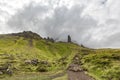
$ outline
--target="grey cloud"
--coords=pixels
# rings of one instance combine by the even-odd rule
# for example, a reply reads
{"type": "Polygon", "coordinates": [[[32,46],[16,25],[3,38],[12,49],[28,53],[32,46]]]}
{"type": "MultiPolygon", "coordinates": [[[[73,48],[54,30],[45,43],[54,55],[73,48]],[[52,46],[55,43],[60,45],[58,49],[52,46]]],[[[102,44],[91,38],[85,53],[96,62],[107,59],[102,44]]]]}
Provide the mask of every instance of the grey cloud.
{"type": "Polygon", "coordinates": [[[93,19],[89,17],[90,18],[82,18],[81,15],[83,8],[82,8],[78,6],[73,6],[70,10],[65,7],[56,8],[54,12],[54,14],[52,18],[45,20],[47,21],[45,25],[45,30],[48,30],[46,31],[47,35],[48,35],[52,37],[61,37],[61,39],[66,39],[66,37],[69,33],[73,38],[74,40],[80,42],[78,43],[82,43],[83,40],[85,43],[85,39],[87,40],[89,39],[86,39],[88,35],[87,35],[89,30],[91,30],[94,26],[95,28],[96,23],[93,19]]]}
{"type": "Polygon", "coordinates": [[[108,0],[102,0],[101,3],[102,5],[103,3],[103,5],[107,3],[108,0]]]}
{"type": "Polygon", "coordinates": [[[120,41],[120,32],[116,33],[114,33],[114,34],[109,36],[109,38],[108,36],[105,42],[104,41],[104,46],[114,48],[112,47],[117,48],[119,48],[120,44],[119,45],[120,41]]]}
{"type": "Polygon", "coordinates": [[[31,4],[23,9],[20,10],[8,20],[7,24],[9,27],[10,28],[14,31],[12,32],[19,31],[27,30],[36,31],[34,32],[38,31],[38,32],[43,31],[38,27],[44,26],[42,25],[43,21],[44,20],[40,19],[44,14],[48,12],[48,7],[39,5],[35,6],[35,5],[31,3],[31,4]],[[40,31],[37,30],[39,29],[40,31]]]}
{"type": "MultiPolygon", "coordinates": [[[[120,44],[118,44],[120,39],[119,36],[120,35],[119,33],[117,34],[113,33],[112,35],[108,33],[107,34],[107,30],[112,31],[113,27],[107,27],[105,25],[101,26],[97,24],[99,23],[90,16],[82,16],[82,12],[83,13],[85,8],[78,5],[72,6],[69,10],[66,6],[56,7],[55,9],[51,6],[50,5],[46,6],[44,6],[40,4],[32,4],[31,2],[31,4],[26,7],[25,7],[21,10],[20,10],[14,15],[9,19],[7,23],[10,29],[14,31],[13,32],[26,30],[30,30],[36,32],[41,35],[41,36],[46,37],[48,36],[53,38],[57,40],[59,40],[66,41],[67,37],[67,35],[71,35],[73,41],[77,42],[79,44],[84,44],[85,46],[97,48],[95,47],[108,47],[113,45],[114,46],[120,46],[120,44]],[[116,38],[116,40],[113,39],[116,38]],[[113,42],[112,44],[110,43],[113,42]],[[48,15],[49,13],[49,17],[48,15]],[[105,38],[102,38],[103,37],[105,38]]],[[[112,24],[116,24],[116,20],[112,19],[108,19],[106,22],[107,25],[109,26],[112,24]]],[[[119,22],[118,20],[117,24],[119,22]]]]}
{"type": "Polygon", "coordinates": [[[93,31],[97,23],[97,22],[90,17],[91,16],[86,17],[82,17],[81,15],[84,9],[84,7],[81,7],[78,5],[73,6],[71,9],[68,9],[66,6],[58,7],[54,9],[49,9],[48,10],[49,6],[44,6],[36,5],[38,6],[33,6],[33,4],[30,4],[30,5],[26,7],[22,10],[19,11],[13,16],[11,18],[8,22],[8,25],[11,29],[16,31],[31,30],[38,33],[43,36],[45,37],[49,36],[55,38],[53,39],[62,40],[66,41],[67,35],[71,35],[72,39],[78,43],[81,44],[86,44],[87,46],[89,46],[93,43],[88,43],[90,42],[89,41],[93,35],[89,32],[93,31]],[[49,16],[44,19],[42,19],[42,16],[45,14],[49,12],[49,10],[53,10],[53,13],[50,18],[49,16]]]}

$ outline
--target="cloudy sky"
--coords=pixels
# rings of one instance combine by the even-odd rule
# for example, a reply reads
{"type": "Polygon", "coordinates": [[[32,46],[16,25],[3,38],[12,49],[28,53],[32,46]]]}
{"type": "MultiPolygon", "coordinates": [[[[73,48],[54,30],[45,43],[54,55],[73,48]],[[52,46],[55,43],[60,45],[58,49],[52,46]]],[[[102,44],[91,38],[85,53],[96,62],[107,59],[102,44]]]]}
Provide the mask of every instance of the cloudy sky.
{"type": "Polygon", "coordinates": [[[1,34],[6,33],[17,32],[27,30],[25,31],[30,30],[35,32],[39,34],[43,37],[48,37],[46,36],[52,37],[57,40],[64,40],[64,42],[67,38],[67,35],[71,35],[73,41],[77,42],[78,44],[82,44],[88,47],[97,48],[102,48],[106,47],[119,48],[120,46],[120,0],[0,0],[0,32],[1,34]]]}

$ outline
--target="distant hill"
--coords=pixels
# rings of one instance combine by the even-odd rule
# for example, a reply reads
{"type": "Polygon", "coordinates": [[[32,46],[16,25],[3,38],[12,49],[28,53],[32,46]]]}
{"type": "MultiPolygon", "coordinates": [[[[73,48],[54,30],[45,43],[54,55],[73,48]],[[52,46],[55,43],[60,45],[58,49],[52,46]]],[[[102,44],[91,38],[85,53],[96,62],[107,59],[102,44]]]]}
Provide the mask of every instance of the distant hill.
{"type": "Polygon", "coordinates": [[[40,35],[38,35],[38,34],[31,31],[22,31],[24,32],[17,33],[5,34],[1,34],[0,37],[5,36],[15,36],[27,38],[36,39],[41,39],[40,35]]]}

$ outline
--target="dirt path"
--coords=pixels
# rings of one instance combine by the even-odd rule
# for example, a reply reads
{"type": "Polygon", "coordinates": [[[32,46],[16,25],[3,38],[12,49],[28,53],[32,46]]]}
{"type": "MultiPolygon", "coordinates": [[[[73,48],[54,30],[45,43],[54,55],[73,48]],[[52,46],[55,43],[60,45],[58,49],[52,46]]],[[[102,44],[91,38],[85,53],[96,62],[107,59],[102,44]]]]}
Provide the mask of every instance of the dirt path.
{"type": "Polygon", "coordinates": [[[68,80],[95,80],[93,78],[86,74],[85,75],[85,71],[81,68],[81,64],[79,64],[80,62],[80,60],[78,56],[75,56],[72,63],[69,65],[67,72],[68,76],[68,80]]]}
{"type": "Polygon", "coordinates": [[[67,70],[69,71],[67,71],[68,75],[68,80],[95,80],[83,72],[75,72],[67,70]]]}

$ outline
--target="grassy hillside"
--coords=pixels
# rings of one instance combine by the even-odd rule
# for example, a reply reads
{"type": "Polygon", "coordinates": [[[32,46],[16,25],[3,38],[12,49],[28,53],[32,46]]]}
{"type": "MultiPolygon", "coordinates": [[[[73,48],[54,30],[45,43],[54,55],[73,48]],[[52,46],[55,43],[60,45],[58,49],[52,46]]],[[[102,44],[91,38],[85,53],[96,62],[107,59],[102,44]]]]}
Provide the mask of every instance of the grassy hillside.
{"type": "Polygon", "coordinates": [[[81,61],[82,61],[83,65],[84,68],[87,69],[87,70],[92,77],[93,75],[93,77],[97,79],[95,80],[120,80],[120,50],[118,49],[97,49],[99,50],[86,51],[85,53],[90,53],[86,55],[85,56],[83,51],[83,54],[82,52],[83,57],[81,61]]]}
{"type": "MultiPolygon", "coordinates": [[[[51,41],[46,39],[42,39],[41,37],[34,33],[30,32],[25,32],[21,33],[13,34],[0,35],[0,68],[2,68],[9,67],[9,68],[13,74],[18,72],[23,74],[23,72],[55,72],[53,73],[60,71],[64,71],[66,69],[70,62],[72,58],[77,52],[78,51],[76,49],[80,48],[76,45],[71,43],[57,42],[53,42],[51,41]]],[[[9,73],[6,71],[2,71],[6,74],[9,73]]],[[[2,76],[3,78],[3,75],[2,76]]]]}
{"type": "Polygon", "coordinates": [[[83,69],[90,75],[94,77],[97,80],[120,80],[120,75],[119,77],[120,71],[120,50],[118,49],[92,49],[86,48],[82,46],[82,47],[72,43],[59,42],[55,42],[47,39],[43,39],[38,35],[35,33],[28,31],[26,32],[19,33],[13,34],[8,34],[0,35],[0,80],[46,80],[67,80],[67,76],[66,72],[65,72],[70,63],[72,63],[74,57],[76,54],[79,58],[79,62],[76,64],[82,64],[83,69]]]}

